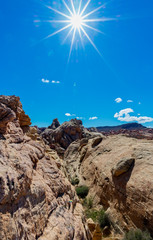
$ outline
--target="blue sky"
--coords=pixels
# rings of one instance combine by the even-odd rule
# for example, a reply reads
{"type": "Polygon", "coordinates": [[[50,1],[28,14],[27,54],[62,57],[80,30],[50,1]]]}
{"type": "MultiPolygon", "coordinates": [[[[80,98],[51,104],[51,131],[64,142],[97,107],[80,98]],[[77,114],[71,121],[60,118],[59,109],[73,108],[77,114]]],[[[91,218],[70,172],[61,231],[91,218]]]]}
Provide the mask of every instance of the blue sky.
{"type": "MultiPolygon", "coordinates": [[[[78,36],[76,37],[69,62],[68,61],[72,35],[71,34],[65,43],[62,43],[68,31],[66,30],[50,38],[43,40],[46,36],[56,31],[63,25],[55,23],[41,22],[44,20],[59,19],[59,15],[48,9],[45,5],[51,6],[63,12],[68,13],[61,0],[50,1],[30,0],[10,0],[1,2],[0,13],[0,24],[1,28],[0,47],[0,76],[1,81],[0,94],[20,96],[25,111],[31,118],[33,125],[44,126],[49,126],[54,118],[58,118],[61,123],[75,117],[81,117],[85,126],[117,125],[131,121],[146,122],[144,125],[153,127],[153,92],[153,20],[153,0],[116,0],[108,2],[105,7],[94,13],[94,18],[99,18],[103,17],[116,19],[114,21],[98,22],[91,25],[106,33],[102,34],[89,29],[88,28],[87,32],[97,47],[102,57],[97,53],[85,36],[83,36],[83,47],[78,36]],[[134,102],[126,102],[131,99],[134,102]],[[122,99],[114,101],[118,98],[122,99]]],[[[90,11],[106,2],[91,0],[87,10],[90,11]]],[[[71,1],[65,0],[69,5],[71,1]]],[[[84,4],[88,1],[84,0],[84,4]]]]}

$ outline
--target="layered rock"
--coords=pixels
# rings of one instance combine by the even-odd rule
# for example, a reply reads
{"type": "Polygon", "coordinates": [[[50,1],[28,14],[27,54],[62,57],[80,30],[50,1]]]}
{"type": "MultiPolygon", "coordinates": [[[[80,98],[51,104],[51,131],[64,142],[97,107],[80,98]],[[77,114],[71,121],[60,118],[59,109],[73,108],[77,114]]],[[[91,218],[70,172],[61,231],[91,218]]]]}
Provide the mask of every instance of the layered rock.
{"type": "Polygon", "coordinates": [[[26,127],[28,127],[30,124],[31,126],[31,121],[28,115],[27,116],[22,108],[22,105],[20,101],[20,98],[15,96],[8,96],[0,95],[0,133],[4,133],[6,129],[7,125],[9,122],[13,122],[15,120],[19,122],[21,128],[26,127]]]}
{"type": "Polygon", "coordinates": [[[84,217],[82,207],[79,202],[74,189],[59,169],[58,165],[56,162],[57,155],[49,151],[49,150],[42,141],[36,142],[22,132],[21,127],[30,125],[29,117],[27,117],[22,109],[22,106],[18,98],[1,96],[0,101],[1,106],[0,111],[0,128],[3,136],[0,140],[0,239],[7,240],[32,240],[36,239],[43,240],[53,240],[57,239],[62,240],[66,239],[85,240],[91,239],[84,217]]]}
{"type": "Polygon", "coordinates": [[[69,146],[64,155],[64,163],[69,179],[78,177],[80,181],[80,185],[86,185],[90,187],[89,195],[93,197],[95,206],[102,205],[109,214],[114,222],[114,224],[120,233],[126,230],[130,229],[130,227],[137,227],[143,230],[148,229],[153,235],[153,224],[152,226],[153,218],[153,179],[152,175],[153,169],[153,141],[149,140],[140,140],[126,137],[121,135],[113,136],[105,138],[101,141],[96,139],[83,140],[74,142],[69,146]]]}
{"type": "Polygon", "coordinates": [[[57,119],[55,119],[50,127],[46,128],[41,134],[42,138],[44,139],[46,143],[50,145],[51,148],[56,150],[60,156],[64,156],[63,155],[65,151],[71,143],[79,139],[86,138],[92,138],[98,136],[102,136],[102,134],[98,133],[94,133],[90,132],[86,129],[83,127],[82,122],[81,120],[73,119],[68,122],[65,122],[61,125],[59,125],[59,123],[57,119]]]}

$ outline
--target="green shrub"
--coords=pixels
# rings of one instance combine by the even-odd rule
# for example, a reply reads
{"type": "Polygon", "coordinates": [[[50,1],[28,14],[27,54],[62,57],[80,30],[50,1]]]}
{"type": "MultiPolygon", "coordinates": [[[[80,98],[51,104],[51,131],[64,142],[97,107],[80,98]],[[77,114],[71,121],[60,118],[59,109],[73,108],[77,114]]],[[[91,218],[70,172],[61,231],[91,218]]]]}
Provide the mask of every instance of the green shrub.
{"type": "Polygon", "coordinates": [[[82,203],[85,208],[90,209],[93,207],[93,198],[91,197],[87,198],[84,198],[83,203],[82,203]]]}
{"type": "Polygon", "coordinates": [[[85,186],[82,186],[76,187],[76,191],[77,195],[81,198],[84,198],[88,195],[89,189],[88,187],[84,185],[85,186]]]}
{"type": "Polygon", "coordinates": [[[79,179],[77,178],[72,178],[71,180],[71,184],[74,186],[79,184],[79,179]]]}
{"type": "Polygon", "coordinates": [[[87,200],[87,204],[90,210],[93,206],[93,198],[91,197],[90,196],[87,200]]]}
{"type": "Polygon", "coordinates": [[[100,210],[99,212],[98,219],[99,224],[102,229],[107,226],[109,229],[111,225],[111,223],[110,219],[108,215],[104,210],[100,210]]]}
{"type": "Polygon", "coordinates": [[[85,212],[86,217],[87,219],[90,218],[95,222],[97,222],[98,214],[99,216],[99,211],[94,209],[89,209],[91,210],[87,209],[85,212]]]}
{"type": "Polygon", "coordinates": [[[91,218],[94,222],[98,222],[101,228],[102,229],[107,226],[109,229],[111,225],[111,222],[107,213],[102,209],[98,211],[99,210],[91,209],[87,209],[85,212],[86,218],[91,218]]]}
{"type": "Polygon", "coordinates": [[[139,229],[131,229],[129,232],[125,233],[125,235],[123,239],[124,240],[152,240],[151,236],[150,236],[149,232],[145,231],[146,232],[143,232],[139,229]]]}

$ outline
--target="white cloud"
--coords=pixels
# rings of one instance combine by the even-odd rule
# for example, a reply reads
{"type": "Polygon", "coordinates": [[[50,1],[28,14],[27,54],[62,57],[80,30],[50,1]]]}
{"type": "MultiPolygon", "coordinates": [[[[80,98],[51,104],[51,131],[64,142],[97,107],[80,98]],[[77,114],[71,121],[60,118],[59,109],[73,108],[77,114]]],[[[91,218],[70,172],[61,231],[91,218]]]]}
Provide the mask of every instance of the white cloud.
{"type": "Polygon", "coordinates": [[[60,84],[60,81],[58,81],[52,80],[52,83],[55,84],[60,84]]]}
{"type": "MultiPolygon", "coordinates": [[[[50,83],[50,80],[42,78],[41,82],[42,81],[44,83],[50,83]]],[[[60,81],[58,81],[52,80],[51,83],[54,84],[60,84],[60,81]]]]}
{"type": "Polygon", "coordinates": [[[120,98],[116,98],[115,101],[117,103],[121,103],[123,100],[120,98]]]}
{"type": "Polygon", "coordinates": [[[83,120],[85,118],[83,117],[75,117],[79,120],[83,120]]]}
{"type": "Polygon", "coordinates": [[[125,109],[124,109],[114,115],[114,118],[116,118],[120,121],[129,122],[135,122],[133,121],[140,123],[152,122],[153,120],[153,118],[145,116],[135,117],[137,116],[129,116],[131,115],[129,114],[134,112],[133,109],[129,108],[125,109]]]}
{"type": "Polygon", "coordinates": [[[75,114],[65,113],[65,116],[69,117],[76,116],[75,114]]]}
{"type": "Polygon", "coordinates": [[[51,81],[48,80],[43,78],[41,81],[44,83],[49,83],[51,81]]]}
{"type": "Polygon", "coordinates": [[[69,113],[65,113],[65,117],[66,116],[68,117],[72,115],[69,113]]]}
{"type": "Polygon", "coordinates": [[[140,105],[141,105],[141,102],[137,103],[140,105]]]}
{"type": "Polygon", "coordinates": [[[95,120],[99,118],[95,116],[96,117],[90,117],[89,120],[95,120]]]}
{"type": "Polygon", "coordinates": [[[128,103],[133,103],[133,100],[127,100],[128,103]]]}

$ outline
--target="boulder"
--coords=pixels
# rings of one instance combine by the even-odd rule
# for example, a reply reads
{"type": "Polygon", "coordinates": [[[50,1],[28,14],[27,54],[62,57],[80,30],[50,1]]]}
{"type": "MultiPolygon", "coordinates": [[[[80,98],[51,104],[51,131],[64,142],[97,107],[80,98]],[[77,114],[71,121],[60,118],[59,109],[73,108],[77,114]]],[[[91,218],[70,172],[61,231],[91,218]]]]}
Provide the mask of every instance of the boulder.
{"type": "Polygon", "coordinates": [[[124,173],[125,173],[131,169],[134,164],[135,160],[134,158],[125,158],[121,160],[117,163],[117,164],[112,170],[112,172],[111,170],[113,176],[117,177],[124,173]]]}

